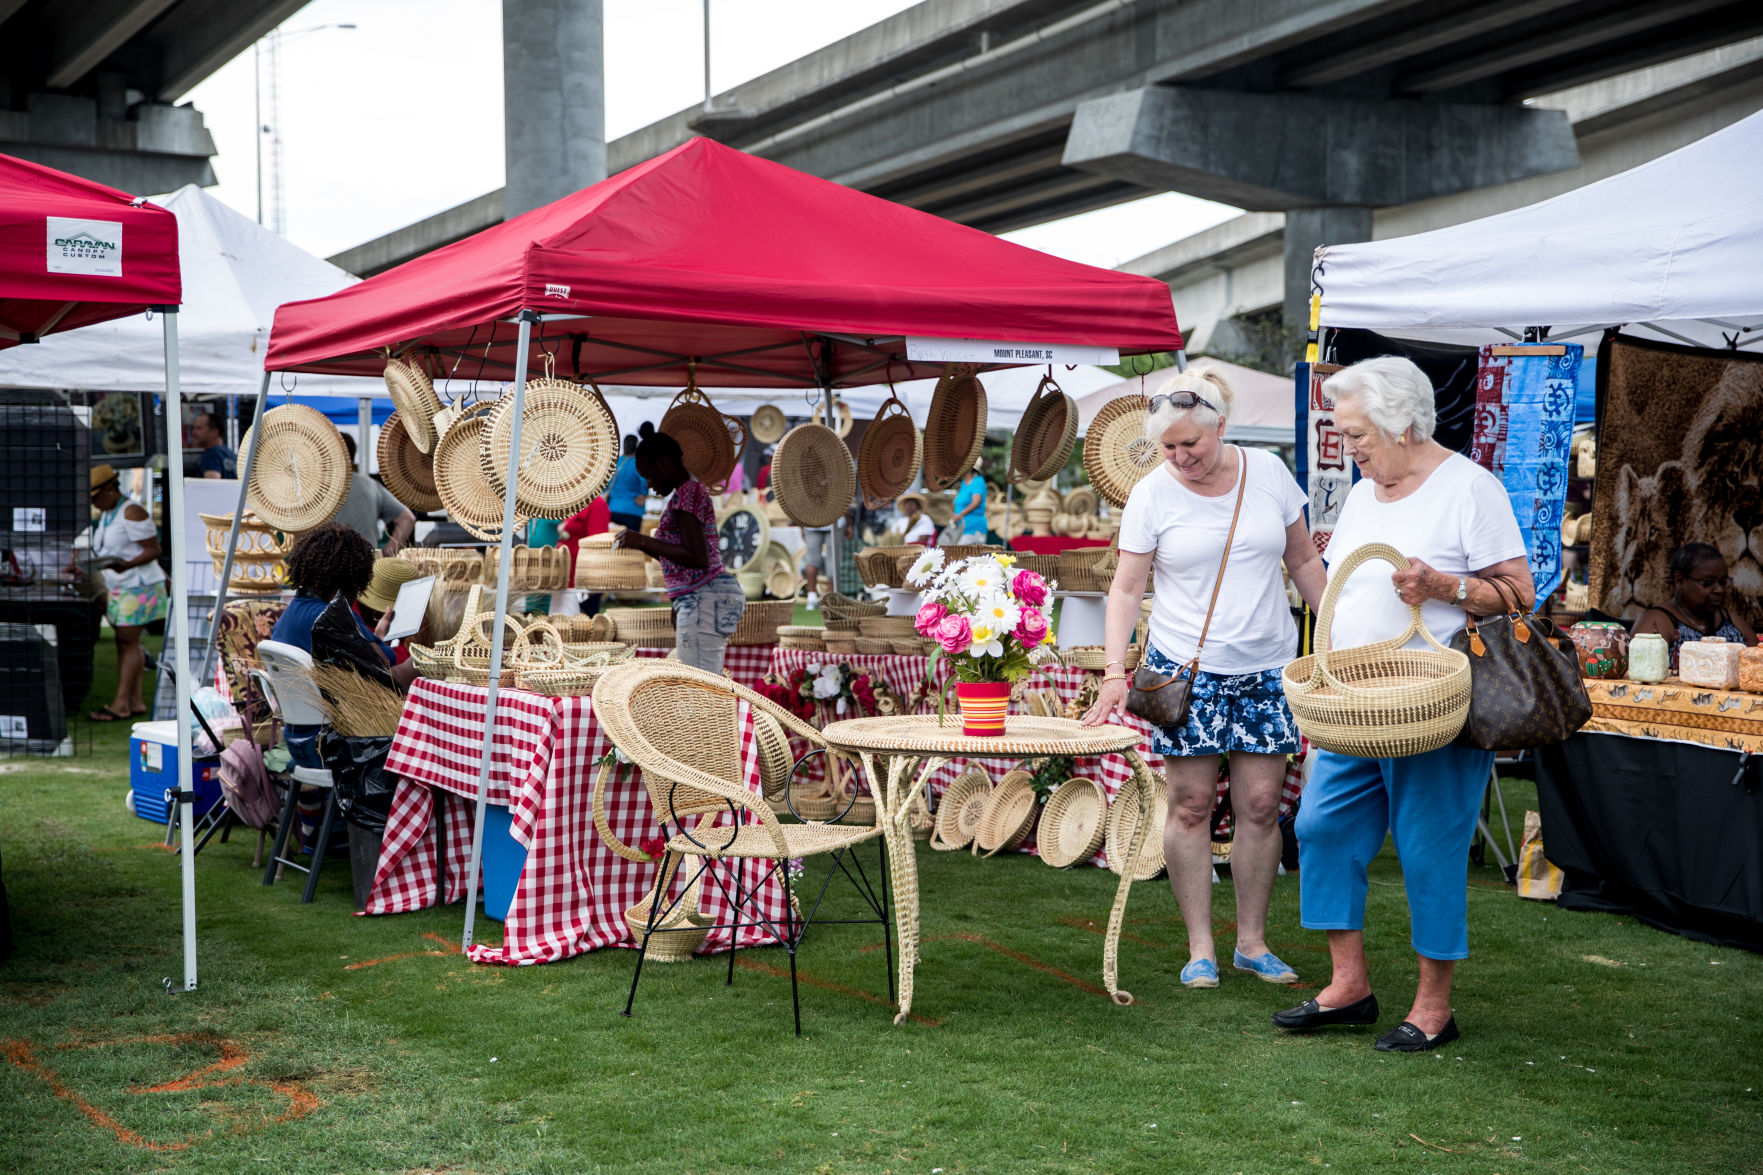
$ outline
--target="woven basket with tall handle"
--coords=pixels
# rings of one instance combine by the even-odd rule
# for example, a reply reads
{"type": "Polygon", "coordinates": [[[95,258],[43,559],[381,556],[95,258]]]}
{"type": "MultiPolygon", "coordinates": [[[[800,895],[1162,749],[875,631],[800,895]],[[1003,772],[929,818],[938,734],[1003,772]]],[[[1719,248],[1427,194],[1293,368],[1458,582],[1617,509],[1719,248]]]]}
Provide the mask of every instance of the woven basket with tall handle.
{"type": "Polygon", "coordinates": [[[1013,483],[1051,478],[1062,469],[1076,442],[1079,412],[1074,400],[1061,389],[1051,376],[1043,376],[1032,399],[1024,411],[1011,448],[1009,480],[1013,483]]]}
{"type": "Polygon", "coordinates": [[[1090,483],[1098,493],[1116,507],[1123,505],[1134,486],[1162,460],[1159,447],[1145,437],[1145,426],[1148,415],[1147,403],[1141,395],[1131,394],[1111,401],[1098,412],[1085,434],[1084,465],[1090,483]]]}
{"type": "MultiPolygon", "coordinates": [[[[576,513],[610,484],[620,452],[616,420],[597,390],[546,377],[528,380],[522,415],[521,448],[516,477],[516,509],[526,517],[562,520],[576,513]]],[[[513,395],[505,395],[495,403],[482,434],[479,454],[485,479],[499,496],[503,491],[513,427],[513,395]]]]}
{"type": "Polygon", "coordinates": [[[734,437],[724,416],[694,384],[690,384],[673,399],[658,426],[658,431],[671,436],[681,447],[684,464],[693,477],[711,489],[725,485],[734,467],[737,455],[734,437]]]}
{"type": "MultiPolygon", "coordinates": [[[[503,499],[485,477],[480,456],[483,431],[494,404],[481,402],[464,407],[435,446],[434,471],[436,488],[451,519],[474,536],[487,542],[500,542],[503,499]]],[[[517,510],[515,526],[522,525],[526,520],[517,510]]]]}
{"type": "Polygon", "coordinates": [[[402,416],[395,410],[388,417],[380,432],[377,448],[380,473],[387,488],[397,500],[417,513],[426,513],[441,509],[443,505],[435,485],[431,452],[420,450],[405,428],[402,416]]]}
{"type": "Polygon", "coordinates": [[[414,363],[403,359],[390,359],[384,371],[384,378],[388,391],[412,444],[422,453],[431,453],[438,439],[434,423],[435,416],[443,409],[429,374],[414,363]]]}
{"type": "Polygon", "coordinates": [[[775,500],[788,518],[801,527],[818,528],[831,526],[844,516],[855,495],[857,476],[850,451],[837,433],[823,425],[809,423],[796,426],[777,445],[772,456],[772,487],[775,500]]]}
{"type": "Polygon", "coordinates": [[[953,487],[973,469],[980,455],[987,423],[987,402],[984,390],[970,366],[951,364],[944,369],[934,392],[923,437],[922,473],[926,490],[941,491],[953,487]]]}
{"type": "Polygon", "coordinates": [[[1367,543],[1355,549],[1330,572],[1316,626],[1317,651],[1285,665],[1281,684],[1300,730],[1316,746],[1341,754],[1372,758],[1400,757],[1425,753],[1451,743],[1461,731],[1469,713],[1471,671],[1467,655],[1440,644],[1423,622],[1421,606],[1412,604],[1410,624],[1400,636],[1342,650],[1331,649],[1330,630],[1339,593],[1353,572],[1367,561],[1383,560],[1404,571],[1410,561],[1388,543],[1367,543]],[[1418,633],[1430,649],[1403,648],[1418,633]]]}
{"type": "Polygon", "coordinates": [[[1060,784],[1043,807],[1036,833],[1037,848],[1044,863],[1057,868],[1064,868],[1087,861],[1102,847],[1106,836],[1107,796],[1103,787],[1093,781],[1071,777],[1060,784]]]}
{"type": "Polygon", "coordinates": [[[922,459],[922,439],[906,407],[897,397],[890,394],[866,429],[858,447],[857,469],[865,507],[878,510],[892,502],[911,485],[918,475],[922,459]]]}
{"type": "Polygon", "coordinates": [[[320,411],[304,405],[290,404],[269,409],[246,433],[240,447],[240,466],[247,451],[258,445],[247,498],[247,510],[284,532],[302,533],[331,520],[341,510],[352,486],[348,451],[337,428],[320,411]]]}
{"type": "Polygon", "coordinates": [[[728,642],[728,646],[755,646],[779,643],[779,629],[793,619],[795,599],[773,601],[751,600],[746,603],[742,616],[728,642]]]}

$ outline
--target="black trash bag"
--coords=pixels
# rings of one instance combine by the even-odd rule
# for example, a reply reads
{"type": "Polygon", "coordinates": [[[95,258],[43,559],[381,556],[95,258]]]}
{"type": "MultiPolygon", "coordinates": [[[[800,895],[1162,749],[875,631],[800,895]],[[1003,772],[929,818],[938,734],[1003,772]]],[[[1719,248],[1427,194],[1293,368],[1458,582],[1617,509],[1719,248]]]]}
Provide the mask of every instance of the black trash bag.
{"type": "Polygon", "coordinates": [[[348,822],[371,832],[384,832],[396,778],[384,769],[392,737],[344,737],[327,728],[320,740],[320,752],[324,765],[332,774],[338,809],[348,822]]]}
{"type": "Polygon", "coordinates": [[[371,681],[389,688],[395,688],[385,656],[378,644],[366,634],[360,621],[346,597],[339,593],[314,622],[311,634],[311,652],[316,664],[351,670],[371,681]]]}

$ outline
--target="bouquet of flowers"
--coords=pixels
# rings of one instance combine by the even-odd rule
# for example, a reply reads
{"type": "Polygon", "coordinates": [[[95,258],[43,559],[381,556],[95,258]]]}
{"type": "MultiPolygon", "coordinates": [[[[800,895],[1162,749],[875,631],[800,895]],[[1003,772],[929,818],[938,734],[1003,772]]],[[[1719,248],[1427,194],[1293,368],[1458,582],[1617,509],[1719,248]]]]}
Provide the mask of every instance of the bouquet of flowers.
{"type": "Polygon", "coordinates": [[[974,556],[946,564],[942,549],[926,549],[905,577],[909,585],[920,588],[920,606],[915,619],[916,632],[939,645],[932,658],[943,657],[950,663],[959,682],[1015,682],[1032,672],[1035,653],[1056,640],[1047,615],[1052,587],[1036,572],[1015,568],[1015,557],[1003,554],[974,556]]]}
{"type": "Polygon", "coordinates": [[[877,714],[878,701],[870,674],[857,672],[844,662],[813,663],[792,673],[787,683],[771,677],[757,686],[757,692],[806,721],[814,721],[819,707],[824,707],[831,718],[854,717],[877,714]]]}

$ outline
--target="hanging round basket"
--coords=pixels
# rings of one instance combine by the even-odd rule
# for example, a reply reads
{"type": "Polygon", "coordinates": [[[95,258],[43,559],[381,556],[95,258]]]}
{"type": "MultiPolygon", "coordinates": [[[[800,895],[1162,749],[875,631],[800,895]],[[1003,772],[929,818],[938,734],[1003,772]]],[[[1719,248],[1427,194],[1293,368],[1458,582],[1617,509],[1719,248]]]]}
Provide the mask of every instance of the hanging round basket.
{"type": "Polygon", "coordinates": [[[923,441],[923,476],[926,489],[933,492],[946,490],[956,485],[974,468],[982,448],[987,418],[987,404],[984,389],[967,365],[948,365],[937,383],[927,418],[923,441]]]}
{"type": "Polygon", "coordinates": [[[433,422],[435,416],[441,409],[441,404],[428,374],[415,364],[406,360],[392,359],[385,365],[384,378],[390,397],[403,420],[405,429],[415,447],[422,453],[432,453],[438,438],[433,422]]]}
{"type": "Polygon", "coordinates": [[[1080,486],[1066,492],[1063,499],[1063,507],[1066,512],[1074,517],[1087,518],[1097,513],[1097,496],[1094,490],[1086,486],[1080,486]]]}
{"type": "MultiPolygon", "coordinates": [[[[516,480],[516,511],[529,518],[566,519],[584,507],[610,484],[620,452],[616,421],[597,391],[546,376],[528,380],[522,417],[521,443],[516,480]]],[[[489,415],[480,440],[480,460],[485,480],[496,494],[502,494],[512,435],[514,396],[504,393],[489,415]]]]}
{"type": "Polygon", "coordinates": [[[897,397],[890,395],[866,429],[858,447],[857,469],[865,507],[877,510],[887,505],[910,486],[918,474],[922,458],[922,439],[906,407],[897,397]]]}
{"type": "Polygon", "coordinates": [[[1084,463],[1087,476],[1094,490],[1116,507],[1123,505],[1134,486],[1162,460],[1158,446],[1145,437],[1148,409],[1143,396],[1132,394],[1111,401],[1102,408],[1091,422],[1085,436],[1084,463]]]}
{"type": "Polygon", "coordinates": [[[684,464],[695,479],[712,488],[725,485],[734,467],[737,456],[735,441],[727,420],[695,386],[689,386],[673,399],[656,430],[670,436],[680,445],[684,464]]]}
{"type": "Polygon", "coordinates": [[[377,450],[380,473],[387,488],[397,500],[418,514],[431,512],[442,508],[442,503],[435,486],[432,456],[418,449],[404,426],[403,417],[395,410],[388,417],[379,434],[377,450]]]}
{"type": "Polygon", "coordinates": [[[1052,478],[1063,467],[1075,444],[1079,413],[1075,402],[1050,376],[1043,376],[1020,422],[1011,451],[1009,479],[1012,483],[1052,478]]]}
{"type": "Polygon", "coordinates": [[[765,404],[754,410],[749,419],[748,430],[750,436],[762,444],[774,444],[783,437],[788,430],[788,422],[783,411],[774,404],[765,404]]]}
{"type": "Polygon", "coordinates": [[[331,520],[339,513],[351,489],[351,471],[347,448],[337,428],[316,408],[291,404],[270,409],[246,433],[240,448],[241,463],[254,444],[258,446],[246,502],[249,511],[279,530],[299,534],[331,520]]]}
{"type": "MultiPolygon", "coordinates": [[[[484,475],[481,454],[483,433],[494,403],[479,403],[465,407],[437,443],[434,456],[434,474],[437,491],[451,519],[476,537],[488,542],[500,542],[504,496],[492,486],[484,475]]],[[[516,526],[525,521],[516,508],[516,526]]]]}
{"type": "Polygon", "coordinates": [[[818,529],[831,526],[844,516],[856,493],[856,472],[849,449],[835,431],[823,425],[810,423],[796,426],[778,444],[772,458],[772,487],[776,501],[787,517],[798,526],[818,529]]]}

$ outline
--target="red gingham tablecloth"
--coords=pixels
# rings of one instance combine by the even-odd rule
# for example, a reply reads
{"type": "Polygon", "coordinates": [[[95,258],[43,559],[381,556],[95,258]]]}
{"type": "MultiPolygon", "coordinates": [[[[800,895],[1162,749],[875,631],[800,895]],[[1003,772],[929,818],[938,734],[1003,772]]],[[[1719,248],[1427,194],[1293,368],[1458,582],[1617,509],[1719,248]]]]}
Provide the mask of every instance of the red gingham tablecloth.
{"type": "MultiPolygon", "coordinates": [[[[774,651],[779,647],[775,644],[728,646],[724,657],[724,674],[739,684],[751,687],[758,683],[770,670],[774,651]]],[[[637,657],[658,658],[664,659],[673,653],[672,649],[638,648],[633,651],[637,657]]]]}
{"type": "MultiPolygon", "coordinates": [[[[772,659],[772,672],[786,681],[796,670],[835,661],[849,663],[855,671],[877,674],[896,694],[906,698],[924,679],[929,659],[920,655],[849,655],[778,648],[772,659]]],[[[1118,790],[1131,778],[1131,766],[1122,754],[1077,758],[1072,765],[1072,775],[1102,784],[1111,804],[1118,790]]],[[[1076,667],[1062,666],[1037,670],[1027,681],[1027,688],[1053,688],[1063,706],[1077,697],[1089,672],[1076,667]]],[[[937,796],[969,765],[979,765],[995,782],[1019,764],[1019,760],[1004,758],[955,760],[932,777],[931,786],[937,796]]],[[[1281,815],[1290,812],[1302,789],[1302,752],[1288,766],[1281,797],[1281,815]]],[[[1149,725],[1131,714],[1122,723],[1139,730],[1143,739],[1139,751],[1150,771],[1161,774],[1162,758],[1150,750],[1149,725]]],[[[798,775],[804,780],[825,778],[818,758],[798,775]]],[[[933,692],[919,705],[920,713],[935,713],[937,700],[933,692]]],[[[1228,794],[1228,777],[1221,777],[1217,796],[1221,800],[1228,794]]],[[[1036,851],[1032,832],[1021,851],[1036,851]]],[[[947,663],[939,661],[939,679],[948,678],[947,663]]],[[[1105,854],[1098,851],[1092,863],[1105,866],[1105,854]]],[[[944,711],[958,723],[952,704],[944,711]]]]}
{"type": "MultiPolygon", "coordinates": [[[[488,802],[510,806],[513,837],[529,848],[526,865],[508,911],[502,946],[474,945],[469,956],[477,963],[525,964],[558,961],[605,945],[634,945],[622,912],[645,896],[658,867],[624,860],[601,841],[592,822],[592,791],[601,759],[612,748],[585,698],[550,698],[518,690],[499,690],[488,802]]],[[[390,809],[368,914],[404,912],[435,904],[437,887],[435,799],[441,798],[447,903],[464,899],[483,739],[486,688],[420,679],[412,685],[385,767],[400,777],[390,809]]],[[[632,847],[658,832],[646,789],[635,766],[622,766],[610,779],[606,814],[616,836],[632,847]]],[[[738,708],[743,778],[756,793],[760,787],[751,711],[743,702],[738,708]]],[[[759,888],[760,909],[779,927],[785,916],[783,885],[771,877],[759,888]]],[[[702,909],[718,921],[729,920],[728,905],[715,881],[706,880],[702,909]]],[[[773,944],[776,939],[759,924],[742,926],[741,947],[773,944]]],[[[726,949],[729,933],[719,929],[707,937],[703,951],[726,949]]],[[[732,889],[733,873],[718,867],[732,889]]]]}

